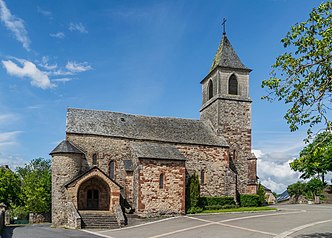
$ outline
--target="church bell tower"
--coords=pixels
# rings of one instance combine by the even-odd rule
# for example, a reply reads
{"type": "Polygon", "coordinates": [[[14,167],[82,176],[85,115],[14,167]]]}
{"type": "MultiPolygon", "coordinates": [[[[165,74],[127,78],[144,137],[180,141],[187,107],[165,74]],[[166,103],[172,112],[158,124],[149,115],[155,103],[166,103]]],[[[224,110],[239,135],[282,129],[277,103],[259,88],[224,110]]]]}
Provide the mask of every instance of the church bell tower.
{"type": "Polygon", "coordinates": [[[256,158],[251,152],[251,99],[249,95],[249,74],[251,70],[243,64],[233,48],[224,31],[222,38],[208,74],[201,82],[202,88],[202,105],[200,111],[200,120],[212,128],[218,136],[223,136],[229,144],[230,163],[237,176],[237,186],[238,192],[242,194],[246,193],[253,194],[257,192],[256,171],[256,158]]]}

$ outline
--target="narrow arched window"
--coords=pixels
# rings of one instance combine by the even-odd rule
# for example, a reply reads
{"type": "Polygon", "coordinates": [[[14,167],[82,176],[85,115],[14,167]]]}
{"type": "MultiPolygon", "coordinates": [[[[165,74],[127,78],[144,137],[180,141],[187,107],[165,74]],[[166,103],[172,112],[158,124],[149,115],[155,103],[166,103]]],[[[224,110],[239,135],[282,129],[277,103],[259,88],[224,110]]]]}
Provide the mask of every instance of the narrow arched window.
{"type": "Polygon", "coordinates": [[[164,188],[164,174],[162,174],[164,173],[160,174],[159,183],[159,188],[162,189],[164,188]]]}
{"type": "Polygon", "coordinates": [[[229,85],[227,86],[229,86],[228,90],[229,94],[236,95],[238,95],[238,82],[236,76],[233,74],[232,74],[229,80],[229,85]]]}
{"type": "Polygon", "coordinates": [[[200,178],[202,186],[204,183],[205,185],[205,172],[206,171],[202,170],[200,172],[200,178]]]}
{"type": "Polygon", "coordinates": [[[93,154],[92,159],[92,163],[93,165],[97,165],[97,154],[93,154]]]}
{"type": "Polygon", "coordinates": [[[208,86],[208,100],[212,98],[213,96],[213,84],[212,80],[210,80],[208,86]]]}
{"type": "Polygon", "coordinates": [[[110,178],[114,180],[115,178],[115,164],[113,160],[111,160],[109,164],[109,174],[110,178]]]}

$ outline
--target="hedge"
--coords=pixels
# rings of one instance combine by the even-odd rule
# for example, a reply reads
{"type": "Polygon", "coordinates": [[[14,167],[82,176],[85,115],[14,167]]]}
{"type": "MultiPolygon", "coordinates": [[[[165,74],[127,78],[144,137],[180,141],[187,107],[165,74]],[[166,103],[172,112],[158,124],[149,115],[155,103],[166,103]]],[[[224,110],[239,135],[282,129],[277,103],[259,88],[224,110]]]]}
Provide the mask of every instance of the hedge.
{"type": "Polygon", "coordinates": [[[222,206],[218,205],[209,205],[211,206],[206,206],[205,205],[204,210],[217,210],[228,209],[237,208],[237,206],[235,205],[226,205],[222,206]]]}
{"type": "Polygon", "coordinates": [[[244,195],[240,195],[240,206],[243,207],[258,207],[262,205],[260,201],[260,199],[259,195],[243,194],[244,195]]]}
{"type": "MultiPolygon", "coordinates": [[[[217,207],[221,207],[218,209],[222,209],[222,207],[232,205],[232,206],[234,205],[235,206],[236,204],[233,197],[229,196],[213,196],[215,197],[209,196],[205,196],[207,197],[200,197],[199,202],[200,207],[202,207],[205,209],[212,209],[211,206],[217,207]],[[210,208],[207,208],[208,207],[210,208]]],[[[213,208],[216,209],[218,208],[213,208]]]]}

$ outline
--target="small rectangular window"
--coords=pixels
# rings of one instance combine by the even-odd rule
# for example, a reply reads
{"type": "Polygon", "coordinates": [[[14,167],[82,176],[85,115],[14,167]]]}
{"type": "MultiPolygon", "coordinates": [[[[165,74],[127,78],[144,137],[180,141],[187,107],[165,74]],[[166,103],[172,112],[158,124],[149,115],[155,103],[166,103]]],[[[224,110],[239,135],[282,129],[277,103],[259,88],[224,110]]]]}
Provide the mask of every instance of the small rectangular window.
{"type": "Polygon", "coordinates": [[[92,160],[92,164],[95,165],[97,165],[97,155],[95,154],[93,154],[92,160]]]}
{"type": "Polygon", "coordinates": [[[162,189],[164,188],[164,174],[160,174],[159,183],[159,188],[162,189]]]}
{"type": "Polygon", "coordinates": [[[201,184],[205,184],[205,171],[203,170],[201,170],[200,174],[200,178],[201,184]]]}
{"type": "Polygon", "coordinates": [[[109,166],[110,178],[114,180],[115,178],[115,164],[113,160],[111,162],[110,160],[109,166]]]}

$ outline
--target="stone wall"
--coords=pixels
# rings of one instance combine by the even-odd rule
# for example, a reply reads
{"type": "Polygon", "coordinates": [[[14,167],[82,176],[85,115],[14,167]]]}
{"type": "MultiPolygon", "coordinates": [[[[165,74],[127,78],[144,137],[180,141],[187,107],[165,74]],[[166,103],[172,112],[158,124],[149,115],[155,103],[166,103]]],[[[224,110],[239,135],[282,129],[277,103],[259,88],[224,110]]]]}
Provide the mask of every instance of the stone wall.
{"type": "MultiPolygon", "coordinates": [[[[248,193],[247,186],[249,178],[248,167],[249,166],[248,159],[252,158],[251,151],[251,103],[248,101],[217,99],[217,100],[201,112],[201,120],[211,124],[218,135],[223,136],[229,144],[230,155],[232,162],[235,166],[238,178],[238,189],[240,193],[248,193]]],[[[256,173],[252,176],[256,177],[256,173]]]]}
{"type": "Polygon", "coordinates": [[[54,154],[52,157],[52,222],[54,226],[59,226],[66,225],[68,220],[67,216],[68,212],[67,201],[68,203],[68,195],[64,186],[68,182],[76,176],[81,173],[82,161],[83,160],[82,155],[76,154],[54,154]]]}
{"type": "Polygon", "coordinates": [[[36,214],[34,213],[29,213],[29,223],[33,224],[38,223],[42,223],[51,222],[51,214],[49,213],[36,214]]]}
{"type": "Polygon", "coordinates": [[[169,214],[185,214],[185,161],[166,160],[144,159],[140,159],[139,185],[138,206],[138,214],[141,216],[153,216],[169,214]],[[160,189],[160,175],[163,174],[163,185],[160,189]]]}
{"type": "Polygon", "coordinates": [[[161,213],[180,213],[184,212],[185,206],[185,197],[181,201],[181,205],[161,205],[164,204],[170,204],[176,201],[179,203],[179,198],[172,197],[174,191],[178,191],[181,196],[185,196],[185,183],[175,184],[172,188],[171,184],[165,186],[173,189],[171,190],[166,189],[162,191],[161,196],[158,192],[160,188],[155,183],[160,179],[156,177],[153,181],[147,180],[148,176],[144,173],[152,173],[164,170],[169,174],[168,177],[173,176],[177,180],[182,178],[182,172],[186,179],[195,172],[201,177],[203,171],[204,181],[201,185],[201,195],[208,196],[235,195],[236,183],[236,177],[233,171],[229,167],[229,157],[228,148],[222,147],[195,145],[174,144],[184,156],[187,162],[174,161],[169,165],[165,164],[164,160],[150,160],[144,159],[139,161],[135,156],[130,146],[130,140],[102,136],[71,134],[67,134],[67,139],[86,153],[86,159],[88,166],[92,166],[92,158],[93,154],[97,154],[97,165],[105,174],[109,174],[109,163],[112,159],[115,163],[115,181],[121,185],[124,189],[125,199],[138,214],[145,216],[149,213],[153,214],[157,214],[157,210],[162,207],[161,213]],[[133,160],[134,171],[125,171],[123,160],[133,160]],[[148,182],[151,181],[151,187],[142,187],[142,176],[144,177],[144,184],[147,186],[148,182]],[[154,193],[150,191],[154,191],[155,195],[147,196],[143,193],[154,193]],[[136,201],[141,201],[140,205],[136,201]],[[167,195],[171,197],[166,199],[167,195]]]}
{"type": "Polygon", "coordinates": [[[200,182],[200,188],[202,196],[214,196],[231,195],[235,195],[235,180],[234,173],[228,169],[229,165],[228,154],[228,149],[221,147],[215,147],[192,145],[177,145],[177,147],[186,158],[187,178],[195,173],[199,176],[200,182]],[[203,175],[204,183],[202,183],[201,178],[203,175]]]}
{"type": "Polygon", "coordinates": [[[218,69],[210,76],[217,88],[216,95],[211,99],[207,101],[208,89],[208,80],[205,80],[202,85],[203,97],[203,102],[201,110],[201,120],[208,125],[211,125],[216,134],[224,137],[229,144],[230,157],[237,173],[238,189],[240,193],[255,193],[256,189],[256,162],[251,153],[251,101],[249,97],[249,77],[248,72],[240,71],[235,72],[225,69],[218,69]],[[236,75],[238,82],[238,95],[228,95],[228,82],[229,78],[232,74],[236,75]],[[253,160],[250,162],[247,160],[253,160]]]}
{"type": "MultiPolygon", "coordinates": [[[[238,177],[238,189],[240,193],[248,193],[247,189],[247,185],[249,181],[249,175],[248,170],[249,165],[248,160],[252,157],[251,152],[251,102],[241,101],[219,100],[219,106],[220,114],[219,125],[218,127],[222,134],[226,139],[230,146],[230,152],[237,171],[238,177]]],[[[256,174],[253,176],[256,177],[256,174]]]]}
{"type": "Polygon", "coordinates": [[[73,202],[68,202],[68,222],[66,226],[69,228],[76,229],[81,229],[82,227],[82,219],[77,210],[73,202]]]}
{"type": "Polygon", "coordinates": [[[124,168],[124,160],[132,159],[135,169],[136,167],[136,158],[132,153],[129,144],[129,140],[125,139],[120,139],[109,137],[103,136],[89,135],[71,134],[67,134],[67,140],[78,146],[81,150],[85,152],[87,162],[88,166],[92,166],[92,160],[93,154],[97,154],[97,165],[105,174],[109,175],[110,171],[109,164],[112,159],[115,165],[114,171],[115,176],[114,180],[125,189],[125,197],[129,203],[132,207],[136,207],[136,203],[137,199],[136,194],[135,187],[138,184],[134,184],[135,178],[131,181],[130,176],[135,176],[135,172],[126,172],[124,168]]]}

